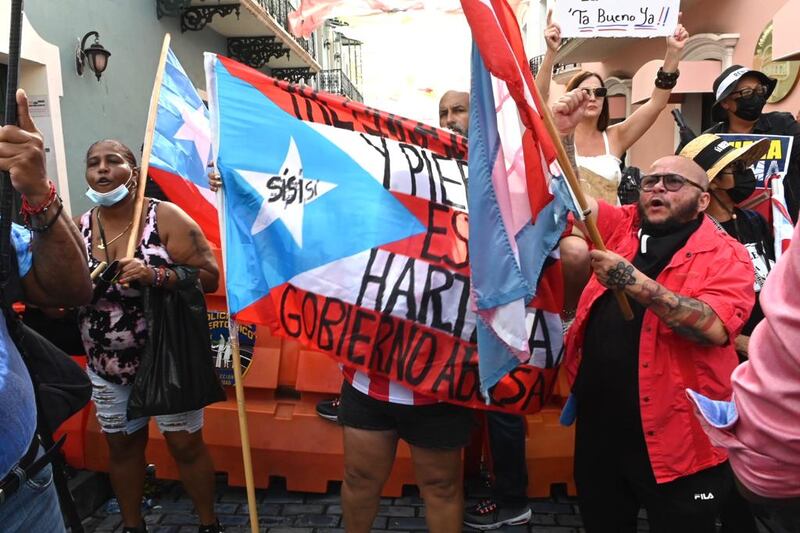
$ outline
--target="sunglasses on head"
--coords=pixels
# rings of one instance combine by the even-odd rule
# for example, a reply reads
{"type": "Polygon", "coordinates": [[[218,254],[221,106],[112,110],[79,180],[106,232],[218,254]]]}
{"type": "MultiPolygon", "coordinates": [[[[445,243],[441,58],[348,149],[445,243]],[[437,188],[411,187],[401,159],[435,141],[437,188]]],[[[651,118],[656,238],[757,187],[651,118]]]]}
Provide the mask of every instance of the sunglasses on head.
{"type": "Polygon", "coordinates": [[[601,98],[607,96],[607,88],[603,87],[590,88],[588,87],[584,87],[580,89],[587,94],[588,97],[593,95],[597,98],[601,98]]]}
{"type": "Polygon", "coordinates": [[[748,87],[732,92],[730,96],[735,96],[735,99],[742,98],[748,98],[755,94],[759,96],[764,96],[768,93],[768,88],[763,85],[759,85],[752,88],[748,87]]]}
{"type": "Polygon", "coordinates": [[[651,174],[642,177],[640,183],[640,190],[644,192],[651,192],[659,182],[662,182],[665,189],[671,192],[675,192],[679,190],[686,184],[696,187],[702,191],[707,192],[704,188],[688,179],[678,174],[651,174]]]}

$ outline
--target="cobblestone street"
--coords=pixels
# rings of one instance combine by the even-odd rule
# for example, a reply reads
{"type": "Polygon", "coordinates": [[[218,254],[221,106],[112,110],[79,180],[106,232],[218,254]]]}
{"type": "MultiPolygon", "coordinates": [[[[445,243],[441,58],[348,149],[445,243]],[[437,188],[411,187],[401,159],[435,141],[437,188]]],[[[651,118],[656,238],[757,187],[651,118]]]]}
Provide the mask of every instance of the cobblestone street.
{"type": "MultiPolygon", "coordinates": [[[[291,492],[278,488],[257,491],[259,521],[262,532],[331,533],[344,531],[341,516],[342,512],[338,484],[327,494],[311,494],[291,492]]],[[[177,482],[158,483],[160,494],[146,516],[150,533],[196,533],[197,519],[192,504],[177,482]]],[[[574,533],[583,532],[575,501],[571,498],[531,499],[533,514],[531,522],[526,526],[507,527],[496,531],[543,533],[574,533]]],[[[378,515],[372,531],[394,533],[426,530],[424,506],[415,487],[406,486],[403,498],[383,498],[378,515]]],[[[250,533],[245,490],[241,488],[230,488],[222,484],[218,488],[218,501],[216,510],[227,533],[250,533]]],[[[87,532],[104,533],[121,531],[119,513],[109,514],[102,509],[84,522],[87,532]]],[[[468,503],[475,503],[482,495],[480,489],[468,492],[468,503]]],[[[646,520],[640,518],[640,533],[649,531],[646,520]]]]}

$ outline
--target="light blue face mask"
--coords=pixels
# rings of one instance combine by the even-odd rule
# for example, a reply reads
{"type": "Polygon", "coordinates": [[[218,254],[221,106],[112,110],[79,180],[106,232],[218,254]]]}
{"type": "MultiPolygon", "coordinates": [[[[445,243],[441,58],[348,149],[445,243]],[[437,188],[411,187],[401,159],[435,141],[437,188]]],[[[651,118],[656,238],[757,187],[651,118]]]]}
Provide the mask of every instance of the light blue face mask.
{"type": "Polygon", "coordinates": [[[126,198],[130,192],[127,186],[130,181],[130,178],[127,182],[108,192],[99,192],[89,187],[86,192],[85,195],[94,203],[101,206],[108,207],[112,206],[126,198]]]}

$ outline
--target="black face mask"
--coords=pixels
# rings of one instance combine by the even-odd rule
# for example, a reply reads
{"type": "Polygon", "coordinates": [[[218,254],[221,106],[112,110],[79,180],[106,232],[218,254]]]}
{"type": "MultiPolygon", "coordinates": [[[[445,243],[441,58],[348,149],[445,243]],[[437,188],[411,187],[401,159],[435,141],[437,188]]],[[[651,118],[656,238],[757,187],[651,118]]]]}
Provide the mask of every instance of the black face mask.
{"type": "Polygon", "coordinates": [[[752,170],[750,168],[739,170],[734,171],[734,186],[730,189],[724,190],[726,192],[733,202],[737,204],[747,199],[755,190],[757,183],[756,179],[752,170]]]}
{"type": "Polygon", "coordinates": [[[736,111],[733,113],[738,117],[747,121],[754,121],[759,118],[766,103],[766,97],[754,94],[747,98],[740,98],[736,100],[736,111]]]}

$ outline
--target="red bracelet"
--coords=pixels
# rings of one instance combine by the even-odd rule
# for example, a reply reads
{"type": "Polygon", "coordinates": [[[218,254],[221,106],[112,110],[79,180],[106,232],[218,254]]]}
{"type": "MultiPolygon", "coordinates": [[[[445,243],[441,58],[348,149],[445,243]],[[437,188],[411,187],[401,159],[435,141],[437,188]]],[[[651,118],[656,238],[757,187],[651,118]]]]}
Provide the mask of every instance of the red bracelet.
{"type": "Polygon", "coordinates": [[[56,197],[56,190],[52,181],[49,181],[49,193],[47,199],[37,206],[34,206],[30,204],[25,196],[22,196],[22,203],[20,211],[26,221],[32,216],[40,214],[46,211],[54,201],[56,197]]]}

